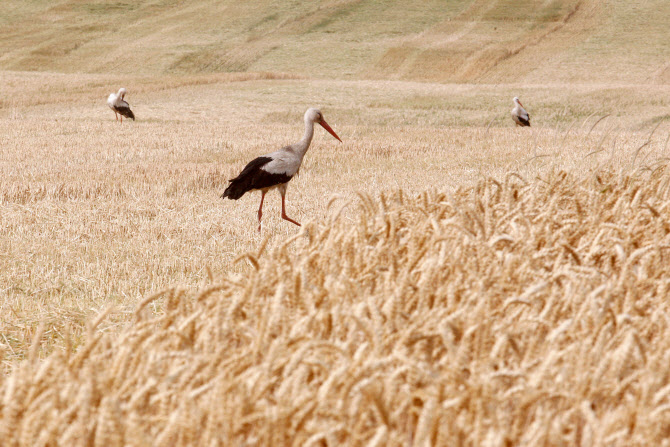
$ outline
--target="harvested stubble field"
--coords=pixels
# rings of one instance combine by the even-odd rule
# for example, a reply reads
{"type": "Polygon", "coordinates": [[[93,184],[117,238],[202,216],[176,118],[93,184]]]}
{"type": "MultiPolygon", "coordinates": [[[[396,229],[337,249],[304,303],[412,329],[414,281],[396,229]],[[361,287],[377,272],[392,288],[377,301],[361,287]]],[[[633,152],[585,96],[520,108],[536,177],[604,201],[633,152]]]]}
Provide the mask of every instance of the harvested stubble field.
{"type": "Polygon", "coordinates": [[[122,329],[96,332],[106,313],[89,324],[85,342],[74,352],[71,339],[44,360],[38,359],[40,331],[25,361],[3,380],[2,435],[7,445],[460,445],[664,445],[668,436],[670,338],[668,316],[670,225],[670,176],[663,167],[651,172],[615,173],[606,171],[583,178],[557,171],[535,180],[512,174],[447,193],[432,190],[416,195],[398,191],[374,198],[362,193],[347,218],[336,200],[329,218],[309,224],[294,236],[268,246],[267,239],[243,258],[252,265],[242,273],[225,275],[198,291],[175,289],[143,299],[122,329]],[[160,311],[151,310],[158,300],[160,311]]]}
{"type": "Polygon", "coordinates": [[[166,79],[164,88],[147,81],[132,98],[138,121],[118,125],[105,107],[101,77],[6,73],[40,82],[50,78],[54,96],[32,94],[29,81],[1,117],[3,177],[0,181],[2,216],[2,326],[4,365],[0,428],[3,445],[553,445],[620,445],[662,443],[670,432],[668,277],[670,238],[670,187],[668,129],[658,118],[666,104],[638,110],[633,122],[618,110],[603,118],[601,103],[627,97],[629,88],[584,87],[581,98],[548,122],[549,106],[564,89],[545,86],[527,89],[536,128],[514,129],[508,115],[514,86],[479,86],[275,79],[271,76],[166,79]],[[279,196],[269,196],[261,235],[254,230],[258,195],[222,202],[218,195],[247,159],[300,138],[304,107],[319,103],[344,144],[319,131],[301,172],[289,187],[289,212],[305,224],[301,230],[279,219],[279,196]],[[62,109],[59,98],[69,83],[80,87],[79,102],[62,109]],[[489,102],[488,115],[473,110],[489,102]]]}
{"type": "Polygon", "coordinates": [[[321,0],[317,2],[148,1],[60,0],[56,2],[7,2],[0,21],[0,446],[452,445],[491,446],[592,446],[670,445],[670,170],[668,1],[561,0],[523,4],[511,0],[399,2],[321,0]],[[287,197],[288,214],[303,223],[302,229],[280,219],[278,194],[266,198],[262,233],[256,231],[257,192],[234,202],[219,199],[228,181],[251,159],[301,138],[303,112],[316,105],[343,140],[342,145],[320,128],[287,197]],[[122,85],[138,120],[118,124],[104,100],[122,85]],[[515,129],[509,116],[512,96],[520,96],[531,114],[532,128],[515,129]]]}

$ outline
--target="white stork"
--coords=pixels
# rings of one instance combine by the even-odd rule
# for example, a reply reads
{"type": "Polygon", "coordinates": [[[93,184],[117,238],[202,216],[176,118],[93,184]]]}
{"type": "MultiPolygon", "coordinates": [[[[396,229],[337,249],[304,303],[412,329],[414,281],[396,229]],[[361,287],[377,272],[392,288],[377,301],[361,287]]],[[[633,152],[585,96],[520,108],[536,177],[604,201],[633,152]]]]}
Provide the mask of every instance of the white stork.
{"type": "Polygon", "coordinates": [[[261,221],[263,201],[267,192],[272,189],[278,189],[281,195],[282,203],[282,218],[299,226],[298,222],[288,217],[285,210],[285,196],[288,183],[298,172],[304,156],[310,145],[314,132],[314,123],[318,123],[338,140],[342,141],[324,119],[319,109],[311,108],[306,111],[304,116],[305,128],[305,133],[300,141],[276,151],[257,158],[248,163],[237,177],[231,180],[221,197],[236,200],[243,196],[248,191],[261,190],[261,199],[258,214],[258,231],[261,231],[261,221]]]}
{"type": "Polygon", "coordinates": [[[120,88],[117,94],[113,93],[109,95],[107,102],[110,108],[114,111],[117,122],[119,119],[118,115],[121,114],[121,124],[124,117],[131,118],[134,122],[135,118],[133,113],[130,108],[129,104],[124,100],[124,97],[127,92],[125,88],[120,88]]]}
{"type": "Polygon", "coordinates": [[[523,107],[518,97],[514,97],[513,102],[515,103],[515,107],[511,110],[512,118],[517,126],[526,127],[530,127],[530,118],[528,113],[523,107]]]}

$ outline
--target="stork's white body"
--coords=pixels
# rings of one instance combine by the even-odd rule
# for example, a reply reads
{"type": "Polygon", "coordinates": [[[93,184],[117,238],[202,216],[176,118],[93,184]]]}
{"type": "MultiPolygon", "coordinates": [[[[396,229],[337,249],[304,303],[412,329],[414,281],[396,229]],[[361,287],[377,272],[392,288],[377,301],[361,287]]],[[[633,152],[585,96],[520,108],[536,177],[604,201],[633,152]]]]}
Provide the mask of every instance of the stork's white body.
{"type": "Polygon", "coordinates": [[[134,120],[135,118],[133,113],[130,108],[130,105],[124,99],[124,97],[127,92],[125,88],[120,88],[117,94],[113,93],[109,95],[107,102],[109,107],[114,111],[116,119],[119,119],[118,115],[121,115],[121,123],[124,116],[130,118],[134,120]]]}
{"type": "Polygon", "coordinates": [[[300,141],[276,151],[263,156],[273,159],[262,167],[263,170],[271,174],[283,174],[292,177],[298,173],[304,157],[311,143],[314,133],[314,121],[305,113],[305,133],[300,141]]]}
{"type": "Polygon", "coordinates": [[[524,108],[521,103],[518,97],[514,97],[513,100],[515,107],[511,110],[512,118],[517,126],[526,127],[530,127],[530,118],[528,112],[524,108]]]}
{"type": "Polygon", "coordinates": [[[259,232],[262,213],[262,208],[265,195],[269,190],[278,189],[282,198],[282,218],[300,226],[300,224],[286,215],[285,208],[285,195],[288,183],[299,171],[303,159],[311,143],[314,133],[314,124],[318,123],[339,140],[341,140],[325,121],[319,109],[309,108],[304,115],[305,131],[301,141],[257,158],[248,163],[239,175],[230,181],[230,184],[221,197],[236,200],[249,191],[260,190],[262,194],[260,206],[258,212],[259,232]]]}

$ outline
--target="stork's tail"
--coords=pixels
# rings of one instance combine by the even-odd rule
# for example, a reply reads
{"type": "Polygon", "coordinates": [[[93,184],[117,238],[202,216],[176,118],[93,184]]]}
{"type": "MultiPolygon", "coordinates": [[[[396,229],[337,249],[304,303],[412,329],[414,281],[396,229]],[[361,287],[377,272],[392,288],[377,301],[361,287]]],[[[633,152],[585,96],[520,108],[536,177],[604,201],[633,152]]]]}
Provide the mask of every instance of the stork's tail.
{"type": "Polygon", "coordinates": [[[124,117],[131,119],[134,121],[135,119],[135,115],[129,107],[117,107],[112,109],[114,110],[114,111],[120,114],[124,117]]]}
{"type": "Polygon", "coordinates": [[[228,198],[234,200],[241,198],[248,190],[245,185],[241,182],[236,182],[237,178],[230,181],[230,185],[226,188],[224,192],[221,196],[221,198],[228,198]]]}

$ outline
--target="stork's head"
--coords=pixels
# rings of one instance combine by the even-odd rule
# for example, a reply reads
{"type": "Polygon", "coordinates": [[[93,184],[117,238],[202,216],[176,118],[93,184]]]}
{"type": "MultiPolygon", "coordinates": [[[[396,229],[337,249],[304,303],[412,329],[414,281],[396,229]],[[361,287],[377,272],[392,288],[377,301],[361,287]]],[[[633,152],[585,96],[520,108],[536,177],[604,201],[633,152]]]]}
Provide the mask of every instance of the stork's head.
{"type": "Polygon", "coordinates": [[[122,100],[127,92],[125,88],[120,88],[117,95],[119,97],[120,97],[122,100]]]}
{"type": "Polygon", "coordinates": [[[305,113],[304,118],[306,122],[318,123],[319,124],[338,140],[341,142],[342,140],[337,135],[334,131],[326,122],[322,115],[321,111],[315,108],[309,108],[305,113]]]}
{"type": "Polygon", "coordinates": [[[519,105],[523,107],[523,106],[520,101],[518,97],[514,97],[513,99],[514,103],[519,105]]]}

